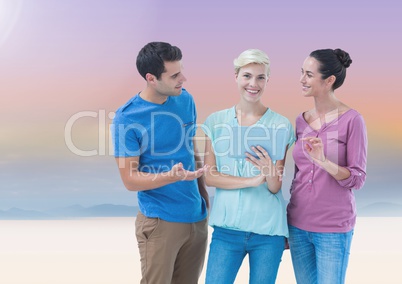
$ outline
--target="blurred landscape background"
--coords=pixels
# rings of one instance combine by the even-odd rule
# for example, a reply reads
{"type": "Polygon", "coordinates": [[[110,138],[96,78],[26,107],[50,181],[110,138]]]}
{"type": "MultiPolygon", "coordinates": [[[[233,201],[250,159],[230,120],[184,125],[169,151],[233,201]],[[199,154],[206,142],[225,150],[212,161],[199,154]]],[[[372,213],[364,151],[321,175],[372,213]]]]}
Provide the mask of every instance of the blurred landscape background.
{"type": "MultiPolygon", "coordinates": [[[[136,193],[127,191],[121,182],[109,140],[109,127],[116,109],[145,87],[145,81],[138,75],[135,65],[135,58],[141,47],[150,41],[166,41],[180,47],[183,52],[184,72],[188,80],[184,87],[193,95],[197,105],[199,125],[212,112],[232,106],[239,100],[231,61],[246,48],[258,48],[266,51],[272,62],[271,77],[262,101],[274,110],[288,117],[293,124],[297,115],[313,106],[312,100],[301,97],[299,77],[302,62],[312,50],[322,48],[341,48],[349,52],[353,61],[344,84],[336,93],[339,98],[362,114],[367,124],[369,143],[367,181],[363,189],[355,192],[359,216],[402,216],[402,192],[399,180],[402,156],[402,123],[399,67],[402,63],[401,19],[395,1],[370,2],[342,0],[325,9],[320,1],[253,2],[252,15],[244,9],[245,3],[237,1],[192,3],[183,0],[171,2],[162,1],[60,0],[0,0],[0,219],[47,219],[110,216],[134,216],[138,209],[136,193]]],[[[289,188],[294,166],[290,148],[287,157],[287,172],[282,190],[285,199],[289,199],[289,188]]],[[[199,148],[203,150],[202,135],[199,131],[199,148]]],[[[212,198],[214,191],[211,187],[210,192],[212,198]]]]}

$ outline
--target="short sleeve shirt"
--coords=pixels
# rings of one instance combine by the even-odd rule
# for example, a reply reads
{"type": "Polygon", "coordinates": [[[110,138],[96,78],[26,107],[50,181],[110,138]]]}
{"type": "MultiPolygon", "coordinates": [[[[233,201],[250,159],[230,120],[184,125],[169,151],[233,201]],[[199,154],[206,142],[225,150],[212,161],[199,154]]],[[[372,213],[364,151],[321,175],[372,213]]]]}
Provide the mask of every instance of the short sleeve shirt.
{"type": "MultiPolygon", "coordinates": [[[[268,190],[266,182],[257,187],[228,190],[217,188],[214,199],[209,221],[210,225],[236,230],[251,232],[258,234],[288,236],[288,231],[286,217],[286,205],[281,191],[275,194],[272,193],[268,190]]],[[[233,107],[212,114],[207,118],[203,126],[204,131],[211,141],[214,149],[218,171],[230,175],[242,177],[251,177],[259,174],[259,171],[250,163],[243,158],[235,158],[223,152],[230,147],[231,140],[223,137],[222,133],[228,129],[239,126],[235,113],[235,108],[233,107]]],[[[287,140],[288,148],[294,143],[294,133],[292,125],[287,118],[269,109],[266,112],[256,124],[262,125],[268,127],[283,127],[288,129],[289,136],[287,140]]]]}

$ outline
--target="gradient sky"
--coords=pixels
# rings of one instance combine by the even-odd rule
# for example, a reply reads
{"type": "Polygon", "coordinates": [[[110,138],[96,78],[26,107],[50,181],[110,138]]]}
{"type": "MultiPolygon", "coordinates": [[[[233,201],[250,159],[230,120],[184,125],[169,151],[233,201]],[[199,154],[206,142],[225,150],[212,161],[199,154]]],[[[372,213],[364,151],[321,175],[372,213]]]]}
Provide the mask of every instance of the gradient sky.
{"type": "MultiPolygon", "coordinates": [[[[78,204],[86,206],[102,203],[136,204],[135,194],[124,189],[119,177],[114,158],[109,154],[108,127],[111,120],[109,115],[146,85],[135,69],[135,59],[139,49],[149,41],[166,41],[180,47],[183,52],[184,72],[188,80],[185,86],[194,96],[198,109],[198,123],[202,123],[209,113],[234,105],[239,99],[234,80],[232,61],[239,53],[248,48],[257,48],[266,51],[272,61],[271,70],[272,75],[263,100],[266,105],[293,121],[299,113],[313,107],[313,101],[301,96],[299,77],[302,62],[310,51],[321,48],[341,48],[349,52],[353,61],[344,84],[336,93],[340,99],[360,112],[365,118],[369,135],[368,177],[366,185],[357,195],[358,205],[365,205],[378,201],[402,203],[402,193],[397,177],[401,169],[402,105],[399,76],[402,59],[400,4],[396,1],[366,2],[341,0],[328,5],[320,1],[206,1],[72,0],[0,0],[0,210],[15,207],[30,209],[41,209],[78,204]],[[71,135],[71,142],[82,151],[97,151],[97,156],[81,157],[71,151],[71,146],[65,138],[66,129],[71,135]]],[[[294,162],[289,158],[287,165],[289,174],[282,189],[286,198],[294,162]]]]}

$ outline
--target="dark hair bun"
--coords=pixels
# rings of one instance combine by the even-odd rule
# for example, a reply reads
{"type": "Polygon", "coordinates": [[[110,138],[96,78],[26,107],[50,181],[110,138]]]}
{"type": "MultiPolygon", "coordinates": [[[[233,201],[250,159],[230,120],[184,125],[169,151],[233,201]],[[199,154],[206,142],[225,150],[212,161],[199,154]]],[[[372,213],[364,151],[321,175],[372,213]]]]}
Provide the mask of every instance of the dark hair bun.
{"type": "Polygon", "coordinates": [[[348,68],[352,62],[351,58],[350,58],[349,54],[341,49],[335,49],[334,52],[337,56],[340,61],[345,68],[348,68]]]}

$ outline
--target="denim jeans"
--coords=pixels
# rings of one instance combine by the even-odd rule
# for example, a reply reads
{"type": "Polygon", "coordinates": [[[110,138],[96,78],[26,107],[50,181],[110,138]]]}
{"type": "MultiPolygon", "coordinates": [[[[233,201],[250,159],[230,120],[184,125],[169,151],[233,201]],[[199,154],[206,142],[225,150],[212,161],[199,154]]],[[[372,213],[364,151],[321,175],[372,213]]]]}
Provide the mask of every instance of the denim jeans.
{"type": "Polygon", "coordinates": [[[236,276],[244,258],[248,254],[249,258],[250,276],[249,284],[262,284],[275,283],[276,277],[283,252],[286,239],[282,236],[275,236],[261,235],[253,233],[222,228],[218,227],[214,227],[208,260],[206,275],[206,284],[229,284],[234,283],[236,276]]]}
{"type": "Polygon", "coordinates": [[[351,243],[353,235],[353,230],[345,233],[317,233],[305,231],[289,225],[289,243],[292,261],[297,284],[344,284],[346,273],[350,251],[351,243]]]}

